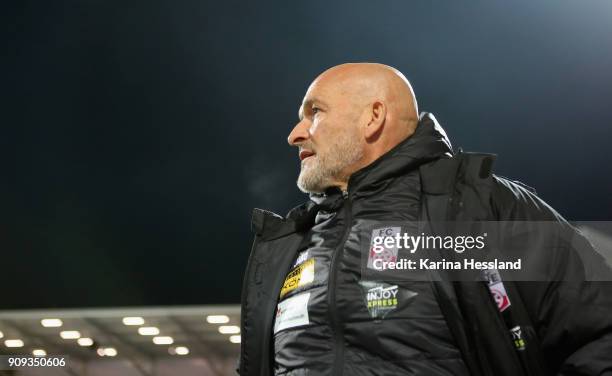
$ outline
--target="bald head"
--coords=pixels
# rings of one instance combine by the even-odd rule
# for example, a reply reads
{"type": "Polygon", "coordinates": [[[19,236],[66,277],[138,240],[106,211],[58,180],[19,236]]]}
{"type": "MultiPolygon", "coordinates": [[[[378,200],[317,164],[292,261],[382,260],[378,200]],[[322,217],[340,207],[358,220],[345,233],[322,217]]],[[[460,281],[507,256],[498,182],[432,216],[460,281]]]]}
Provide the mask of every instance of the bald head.
{"type": "Polygon", "coordinates": [[[379,101],[383,102],[386,106],[389,126],[397,126],[409,129],[415,127],[418,120],[418,109],[416,99],[410,83],[400,71],[390,66],[374,63],[347,63],[330,68],[317,77],[310,87],[309,91],[315,86],[328,86],[332,90],[337,90],[339,94],[344,95],[356,105],[365,105],[379,101]]]}
{"type": "Polygon", "coordinates": [[[317,77],[309,87],[299,110],[300,121],[289,135],[289,143],[300,148],[300,158],[302,162],[302,170],[297,183],[301,190],[308,192],[321,192],[328,187],[335,186],[345,189],[350,175],[373,162],[406,138],[413,134],[418,122],[418,110],[416,100],[410,84],[403,74],[396,69],[382,64],[364,63],[351,63],[332,67],[317,77]]]}

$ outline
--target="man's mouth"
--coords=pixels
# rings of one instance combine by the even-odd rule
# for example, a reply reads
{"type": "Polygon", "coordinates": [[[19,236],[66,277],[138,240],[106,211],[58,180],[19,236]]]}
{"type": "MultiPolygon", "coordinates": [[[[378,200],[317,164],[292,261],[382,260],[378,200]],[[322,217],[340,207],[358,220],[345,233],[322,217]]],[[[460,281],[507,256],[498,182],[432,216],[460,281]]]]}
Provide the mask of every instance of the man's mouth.
{"type": "Polygon", "coordinates": [[[299,153],[299,157],[301,161],[303,161],[307,158],[313,156],[315,153],[311,151],[307,150],[301,150],[299,153]]]}

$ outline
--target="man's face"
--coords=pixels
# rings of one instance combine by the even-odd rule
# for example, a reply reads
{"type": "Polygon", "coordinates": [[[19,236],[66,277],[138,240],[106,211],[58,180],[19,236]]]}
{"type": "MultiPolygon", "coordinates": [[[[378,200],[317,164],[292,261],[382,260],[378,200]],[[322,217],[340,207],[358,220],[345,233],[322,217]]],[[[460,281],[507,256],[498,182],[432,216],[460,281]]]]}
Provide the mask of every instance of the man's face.
{"type": "Polygon", "coordinates": [[[298,179],[298,187],[304,192],[314,192],[319,193],[332,186],[340,186],[342,182],[346,182],[353,171],[353,167],[363,156],[363,141],[358,124],[360,114],[360,110],[355,102],[345,90],[341,90],[338,84],[315,81],[308,90],[299,111],[300,121],[291,132],[288,139],[290,145],[299,147],[299,155],[301,162],[301,170],[298,179]]]}

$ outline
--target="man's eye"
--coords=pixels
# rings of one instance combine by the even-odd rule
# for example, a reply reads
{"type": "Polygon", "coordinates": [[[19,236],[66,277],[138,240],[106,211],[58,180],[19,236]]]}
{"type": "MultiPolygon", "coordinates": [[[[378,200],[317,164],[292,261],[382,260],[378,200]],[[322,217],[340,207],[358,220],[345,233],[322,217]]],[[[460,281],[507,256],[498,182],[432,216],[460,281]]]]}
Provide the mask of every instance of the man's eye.
{"type": "Polygon", "coordinates": [[[315,114],[317,114],[319,112],[319,108],[315,107],[312,108],[312,113],[315,114]]]}

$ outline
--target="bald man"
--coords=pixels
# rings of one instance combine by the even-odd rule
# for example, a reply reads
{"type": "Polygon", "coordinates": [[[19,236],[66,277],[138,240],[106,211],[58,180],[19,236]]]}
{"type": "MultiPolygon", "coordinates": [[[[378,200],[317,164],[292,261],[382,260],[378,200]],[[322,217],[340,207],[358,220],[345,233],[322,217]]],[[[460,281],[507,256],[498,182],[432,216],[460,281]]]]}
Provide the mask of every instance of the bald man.
{"type": "Polygon", "coordinates": [[[299,111],[300,122],[295,126],[288,139],[289,144],[300,148],[299,156],[302,161],[302,168],[298,181],[299,188],[306,193],[322,193],[327,187],[336,186],[346,191],[349,176],[377,159],[413,133],[418,121],[417,104],[410,85],[404,76],[398,70],[378,64],[345,64],[326,71],[314,81],[308,90],[299,111]]]}
{"type": "MultiPolygon", "coordinates": [[[[363,238],[377,232],[392,236],[401,229],[394,224],[455,220],[523,220],[552,221],[566,227],[563,219],[526,187],[491,174],[492,155],[454,153],[443,129],[430,113],[419,114],[414,92],[406,77],[396,69],[382,64],[343,64],[327,70],[312,82],[299,108],[299,121],[288,136],[289,145],[297,147],[301,166],[297,184],[311,199],[293,210],[285,217],[256,208],[252,226],[256,236],[244,280],[241,321],[242,339],[239,373],[243,375],[410,375],[444,376],[455,375],[602,375],[611,370],[612,294],[609,285],[602,287],[587,283],[569,285],[548,283],[526,285],[502,280],[499,274],[493,274],[496,296],[490,282],[433,281],[428,271],[411,271],[396,279],[371,267],[378,256],[371,250],[371,240],[363,238]],[[580,321],[571,312],[578,306],[583,314],[580,321]]],[[[387,260],[398,259],[397,248],[384,254],[387,260]]]]}

